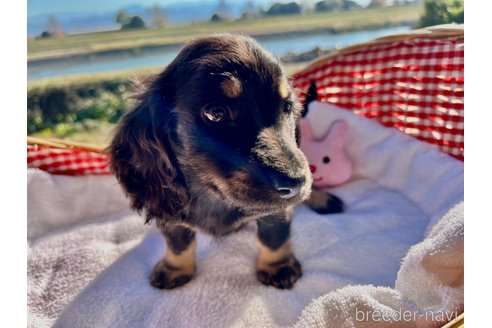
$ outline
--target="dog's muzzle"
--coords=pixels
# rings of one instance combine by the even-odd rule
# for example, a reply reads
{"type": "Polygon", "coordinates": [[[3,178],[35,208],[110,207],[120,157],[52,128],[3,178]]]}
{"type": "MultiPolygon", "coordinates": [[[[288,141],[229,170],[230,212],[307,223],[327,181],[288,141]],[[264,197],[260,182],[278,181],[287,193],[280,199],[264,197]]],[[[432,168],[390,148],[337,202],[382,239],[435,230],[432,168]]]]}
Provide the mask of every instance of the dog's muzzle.
{"type": "Polygon", "coordinates": [[[272,178],[273,182],[273,186],[280,198],[286,199],[290,199],[295,197],[299,195],[301,190],[304,186],[306,182],[306,177],[292,178],[278,175],[278,176],[272,178]]]}

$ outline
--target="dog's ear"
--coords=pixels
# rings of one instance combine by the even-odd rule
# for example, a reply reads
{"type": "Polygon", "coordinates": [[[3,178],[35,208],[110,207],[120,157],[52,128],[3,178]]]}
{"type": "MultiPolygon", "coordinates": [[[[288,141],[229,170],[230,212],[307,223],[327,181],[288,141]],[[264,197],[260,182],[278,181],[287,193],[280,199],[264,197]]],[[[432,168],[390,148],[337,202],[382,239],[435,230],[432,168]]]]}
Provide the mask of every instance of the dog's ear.
{"type": "Polygon", "coordinates": [[[132,208],[140,213],[145,210],[146,221],[156,219],[163,223],[181,218],[185,215],[189,205],[189,194],[181,171],[178,166],[173,147],[176,139],[175,132],[175,119],[172,113],[175,95],[174,65],[170,65],[164,72],[156,77],[148,79],[140,86],[141,93],[135,97],[137,101],[136,106],[123,116],[115,132],[113,140],[107,150],[110,156],[112,170],[129,197],[132,208]]]}

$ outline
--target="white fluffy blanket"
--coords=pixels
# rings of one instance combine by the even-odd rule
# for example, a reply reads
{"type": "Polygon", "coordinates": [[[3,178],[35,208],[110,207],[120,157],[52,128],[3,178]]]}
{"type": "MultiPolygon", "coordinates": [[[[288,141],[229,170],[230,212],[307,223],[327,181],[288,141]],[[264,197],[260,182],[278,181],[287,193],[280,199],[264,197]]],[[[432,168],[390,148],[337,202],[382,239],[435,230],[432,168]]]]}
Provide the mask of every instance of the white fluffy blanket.
{"type": "Polygon", "coordinates": [[[245,327],[433,327],[453,318],[463,310],[463,164],[414,139],[346,111],[313,103],[309,113],[315,135],[321,135],[335,119],[347,119],[350,129],[348,152],[354,163],[355,173],[351,181],[331,191],[347,202],[347,213],[332,215],[318,215],[303,205],[296,209],[292,229],[292,243],[305,273],[292,290],[280,290],[264,286],[256,280],[254,269],[256,252],[254,223],[239,233],[217,240],[198,235],[197,276],[187,285],[172,291],[155,290],[149,285],[148,278],[154,264],[164,253],[164,238],[153,228],[143,225],[143,219],[128,211],[126,202],[113,177],[71,177],[53,176],[37,170],[28,170],[28,325],[32,327],[245,327]]]}

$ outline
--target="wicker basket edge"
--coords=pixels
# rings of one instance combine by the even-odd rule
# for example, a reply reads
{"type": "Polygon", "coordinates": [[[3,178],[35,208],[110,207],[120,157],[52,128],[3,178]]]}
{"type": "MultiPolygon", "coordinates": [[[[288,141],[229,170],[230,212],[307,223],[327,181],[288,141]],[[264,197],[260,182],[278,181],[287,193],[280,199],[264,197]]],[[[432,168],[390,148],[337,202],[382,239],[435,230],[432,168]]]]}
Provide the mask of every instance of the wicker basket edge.
{"type": "Polygon", "coordinates": [[[404,40],[409,40],[418,38],[437,39],[448,39],[452,38],[457,39],[464,39],[464,24],[447,24],[445,25],[440,25],[409,31],[409,32],[391,35],[378,38],[365,42],[336,49],[325,55],[320,58],[315,59],[304,66],[301,70],[296,73],[297,74],[310,70],[317,66],[323,65],[327,61],[336,56],[348,54],[365,48],[370,46],[404,40]]]}

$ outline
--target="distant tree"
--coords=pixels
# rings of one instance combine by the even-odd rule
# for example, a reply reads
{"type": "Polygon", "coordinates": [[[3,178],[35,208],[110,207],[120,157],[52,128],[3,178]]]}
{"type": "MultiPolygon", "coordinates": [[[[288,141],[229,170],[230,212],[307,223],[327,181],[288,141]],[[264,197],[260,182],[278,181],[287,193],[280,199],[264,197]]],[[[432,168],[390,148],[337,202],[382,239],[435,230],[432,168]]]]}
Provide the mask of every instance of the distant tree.
{"type": "Polygon", "coordinates": [[[168,23],[168,21],[165,12],[160,6],[159,4],[155,4],[155,5],[151,7],[149,11],[150,17],[150,25],[151,27],[160,28],[165,27],[168,23]]]}
{"type": "Polygon", "coordinates": [[[388,5],[386,0],[371,0],[371,1],[368,6],[368,8],[375,7],[384,7],[388,5]]]}
{"type": "Polygon", "coordinates": [[[52,34],[47,31],[43,31],[37,38],[39,39],[42,38],[40,39],[44,38],[48,38],[52,37],[52,34]]]}
{"type": "Polygon", "coordinates": [[[315,4],[315,11],[318,12],[336,11],[343,10],[350,10],[361,7],[357,2],[350,0],[325,0],[323,1],[319,1],[319,2],[315,4]]]}
{"type": "Polygon", "coordinates": [[[116,22],[116,23],[120,24],[122,27],[126,25],[130,22],[131,18],[131,16],[127,13],[124,11],[120,11],[117,13],[116,22]]]}
{"type": "Polygon", "coordinates": [[[464,23],[464,0],[426,0],[424,4],[424,13],[420,19],[419,24],[420,27],[432,26],[435,25],[451,23],[464,23]]]}
{"type": "Polygon", "coordinates": [[[318,12],[324,12],[341,10],[342,8],[342,0],[322,0],[324,1],[320,1],[315,4],[315,11],[318,12]]]}
{"type": "Polygon", "coordinates": [[[38,38],[47,38],[56,36],[60,36],[64,35],[64,31],[61,25],[57,19],[53,16],[49,16],[47,24],[45,29],[38,38]]]}
{"type": "Polygon", "coordinates": [[[121,25],[121,29],[134,29],[145,28],[145,23],[141,17],[137,15],[133,16],[127,15],[129,14],[123,11],[119,11],[117,15],[116,20],[117,23],[121,25]]]}
{"type": "Polygon", "coordinates": [[[210,19],[210,22],[214,23],[218,22],[222,22],[223,20],[223,18],[219,15],[216,13],[214,13],[210,19]]]}
{"type": "Polygon", "coordinates": [[[361,8],[361,4],[360,6],[356,1],[350,0],[344,0],[342,5],[342,9],[345,10],[350,10],[354,9],[361,8]]]}
{"type": "Polygon", "coordinates": [[[314,8],[315,12],[323,12],[328,11],[328,9],[327,5],[325,1],[320,1],[316,3],[314,8]]]}
{"type": "Polygon", "coordinates": [[[287,4],[279,3],[275,3],[266,11],[265,15],[269,16],[284,15],[291,15],[300,14],[301,12],[301,7],[295,2],[285,3],[287,4]]]}
{"type": "Polygon", "coordinates": [[[145,23],[141,17],[137,15],[133,16],[132,16],[128,24],[123,26],[124,29],[136,29],[145,28],[145,23]]]}

